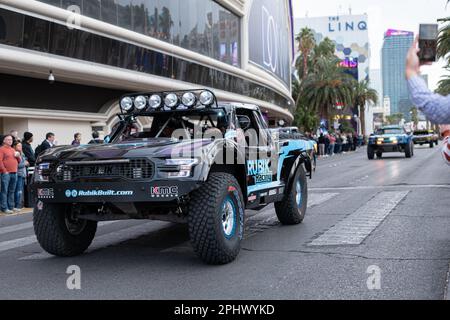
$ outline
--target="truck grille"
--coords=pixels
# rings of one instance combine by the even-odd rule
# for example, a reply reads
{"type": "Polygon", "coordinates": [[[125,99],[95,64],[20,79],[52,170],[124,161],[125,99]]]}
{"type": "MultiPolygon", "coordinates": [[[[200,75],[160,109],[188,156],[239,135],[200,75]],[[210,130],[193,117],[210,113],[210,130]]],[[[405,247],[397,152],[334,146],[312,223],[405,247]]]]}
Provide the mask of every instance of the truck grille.
{"type": "Polygon", "coordinates": [[[68,162],[60,165],[56,167],[54,176],[56,181],[61,182],[69,182],[84,179],[88,180],[93,178],[97,181],[102,180],[120,179],[135,180],[145,180],[153,178],[154,172],[154,165],[149,159],[133,159],[128,162],[121,162],[118,160],[115,164],[114,160],[101,161],[97,164],[93,161],[86,162],[89,164],[83,164],[83,162],[76,162],[72,163],[68,162]]]}

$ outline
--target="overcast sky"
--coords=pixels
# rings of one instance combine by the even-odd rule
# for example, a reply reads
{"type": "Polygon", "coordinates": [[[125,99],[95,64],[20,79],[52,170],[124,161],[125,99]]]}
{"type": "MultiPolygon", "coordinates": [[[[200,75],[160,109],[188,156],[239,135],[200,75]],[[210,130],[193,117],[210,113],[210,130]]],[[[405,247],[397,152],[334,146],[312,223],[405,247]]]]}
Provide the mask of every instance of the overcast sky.
{"type": "MultiPolygon", "coordinates": [[[[446,4],[447,0],[292,0],[294,13],[294,17],[305,17],[306,14],[310,17],[329,16],[340,14],[348,14],[350,6],[353,14],[360,14],[367,13],[369,21],[368,29],[371,48],[371,69],[380,69],[380,54],[383,41],[383,36],[385,31],[390,28],[416,32],[417,34],[420,23],[435,23],[438,18],[450,16],[450,3],[446,10],[446,4]]],[[[423,73],[429,75],[430,88],[435,89],[436,84],[444,73],[442,70],[443,63],[442,62],[430,67],[423,67],[423,73]]]]}

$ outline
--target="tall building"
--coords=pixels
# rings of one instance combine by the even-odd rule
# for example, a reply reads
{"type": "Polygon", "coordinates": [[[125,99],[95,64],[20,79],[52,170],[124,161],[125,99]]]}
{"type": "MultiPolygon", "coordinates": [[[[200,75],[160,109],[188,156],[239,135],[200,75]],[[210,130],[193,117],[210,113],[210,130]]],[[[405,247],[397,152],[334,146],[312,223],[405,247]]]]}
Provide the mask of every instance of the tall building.
{"type": "MultiPolygon", "coordinates": [[[[297,34],[305,27],[312,29],[317,43],[321,42],[326,36],[335,43],[335,55],[342,60],[341,66],[346,69],[345,71],[353,76],[357,81],[369,80],[370,50],[368,34],[368,17],[365,13],[364,15],[343,15],[327,17],[315,17],[299,18],[295,19],[294,29],[294,33],[297,34]]],[[[338,116],[342,119],[350,120],[359,133],[361,132],[361,123],[358,118],[359,112],[356,108],[351,109],[349,105],[344,110],[342,116],[338,116]]],[[[372,127],[371,115],[367,107],[365,117],[366,121],[365,126],[366,132],[370,131],[372,127]]]]}
{"type": "Polygon", "coordinates": [[[381,69],[371,69],[370,72],[370,87],[376,91],[378,95],[378,103],[374,105],[370,105],[368,109],[369,114],[372,116],[373,121],[373,125],[372,129],[367,133],[372,133],[375,128],[380,127],[383,123],[384,118],[388,112],[384,107],[383,94],[382,84],[381,69]]]}
{"type": "Polygon", "coordinates": [[[406,121],[410,121],[410,111],[412,104],[409,99],[407,84],[405,77],[405,60],[407,53],[413,42],[414,38],[413,32],[394,30],[390,29],[385,33],[382,51],[382,69],[383,91],[383,96],[389,97],[390,101],[391,114],[399,113],[403,113],[406,121]]]}
{"type": "MultiPolygon", "coordinates": [[[[279,119],[292,120],[293,100],[291,96],[291,66],[293,53],[291,0],[39,0],[0,0],[0,133],[13,129],[34,132],[37,144],[42,140],[46,131],[55,131],[60,144],[70,143],[75,132],[82,132],[86,143],[93,129],[108,133],[117,121],[118,100],[125,92],[148,91],[183,90],[206,87],[214,90],[219,99],[260,105],[272,124],[279,119]],[[56,81],[49,81],[52,75],[56,81]]],[[[150,124],[144,122],[139,124],[143,129],[150,124]]]]}
{"type": "Polygon", "coordinates": [[[328,17],[315,17],[299,18],[295,19],[294,28],[294,34],[297,35],[303,28],[307,27],[313,30],[316,42],[321,42],[326,36],[335,43],[336,47],[335,55],[342,60],[346,66],[351,66],[356,69],[355,76],[359,81],[369,79],[370,51],[368,33],[368,17],[365,13],[364,15],[344,15],[328,17]]]}
{"type": "Polygon", "coordinates": [[[369,84],[372,89],[376,90],[377,94],[378,92],[378,98],[379,96],[378,103],[374,106],[377,107],[382,107],[383,105],[383,90],[382,83],[381,70],[379,69],[373,69],[371,70],[370,71],[370,82],[369,84]]]}

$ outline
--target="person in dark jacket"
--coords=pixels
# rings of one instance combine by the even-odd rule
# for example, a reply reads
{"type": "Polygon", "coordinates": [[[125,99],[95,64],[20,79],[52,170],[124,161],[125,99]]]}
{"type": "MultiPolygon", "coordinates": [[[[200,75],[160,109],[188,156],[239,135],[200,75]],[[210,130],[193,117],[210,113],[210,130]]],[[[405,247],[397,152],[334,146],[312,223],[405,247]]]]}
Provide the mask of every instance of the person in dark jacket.
{"type": "Polygon", "coordinates": [[[319,154],[320,156],[324,156],[325,154],[325,138],[323,134],[324,133],[321,133],[318,139],[319,150],[319,154]]]}
{"type": "Polygon", "coordinates": [[[36,157],[37,157],[42,153],[47,150],[53,147],[55,142],[55,134],[50,132],[46,134],[46,140],[45,140],[36,148],[35,153],[36,157]]]}
{"type": "Polygon", "coordinates": [[[36,159],[35,154],[31,145],[33,141],[33,134],[29,132],[25,132],[23,138],[22,148],[25,156],[31,167],[33,167],[35,164],[36,159]]]}
{"type": "Polygon", "coordinates": [[[95,130],[92,134],[92,138],[94,138],[87,144],[99,144],[103,143],[103,139],[102,141],[99,137],[99,133],[96,131],[95,130]]]}

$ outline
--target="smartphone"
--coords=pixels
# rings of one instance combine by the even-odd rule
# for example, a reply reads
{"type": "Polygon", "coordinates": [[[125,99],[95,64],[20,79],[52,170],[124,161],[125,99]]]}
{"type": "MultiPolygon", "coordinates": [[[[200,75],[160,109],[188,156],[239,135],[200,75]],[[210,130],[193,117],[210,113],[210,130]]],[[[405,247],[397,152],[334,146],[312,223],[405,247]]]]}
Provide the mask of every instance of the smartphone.
{"type": "Polygon", "coordinates": [[[435,62],[436,60],[438,29],[438,24],[420,24],[419,35],[419,58],[422,63],[427,62],[435,62]]]}

